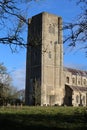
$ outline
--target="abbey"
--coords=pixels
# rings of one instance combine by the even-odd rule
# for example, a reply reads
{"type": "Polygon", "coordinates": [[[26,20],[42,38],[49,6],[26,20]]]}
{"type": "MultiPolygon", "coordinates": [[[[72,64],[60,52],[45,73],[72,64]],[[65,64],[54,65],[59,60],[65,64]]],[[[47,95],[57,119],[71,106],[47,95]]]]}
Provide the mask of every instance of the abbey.
{"type": "Polygon", "coordinates": [[[62,18],[58,16],[45,12],[43,12],[37,15],[36,15],[29,19],[28,34],[28,43],[26,61],[26,80],[25,97],[25,101],[26,105],[33,105],[50,106],[57,105],[62,106],[60,105],[75,106],[87,106],[87,73],[86,71],[76,70],[71,68],[67,68],[63,66],[63,43],[62,24],[62,18]]]}

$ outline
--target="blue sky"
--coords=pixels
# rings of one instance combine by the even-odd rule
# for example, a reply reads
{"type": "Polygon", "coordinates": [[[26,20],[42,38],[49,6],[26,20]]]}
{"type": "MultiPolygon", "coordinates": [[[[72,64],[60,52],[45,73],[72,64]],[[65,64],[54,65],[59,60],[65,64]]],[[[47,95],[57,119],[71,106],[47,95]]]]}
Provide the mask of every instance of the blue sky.
{"type": "MultiPolygon", "coordinates": [[[[34,2],[34,0],[32,0],[32,2],[25,4],[23,4],[20,6],[22,10],[23,10],[27,17],[28,18],[33,16],[41,12],[45,11],[50,13],[55,14],[62,17],[64,23],[65,22],[70,22],[75,20],[77,16],[80,12],[80,7],[76,5],[75,1],[70,2],[70,0],[37,0],[37,2],[34,2]],[[25,7],[27,9],[24,11],[25,7]]],[[[20,49],[19,53],[12,53],[9,47],[8,46],[0,45],[0,62],[3,62],[6,67],[7,67],[8,71],[11,75],[13,79],[13,85],[19,89],[25,88],[25,83],[26,59],[26,49],[20,49]]],[[[77,51],[77,48],[73,49],[69,48],[65,45],[64,46],[64,53],[65,51],[64,60],[64,66],[66,66],[74,68],[83,69],[87,70],[86,63],[87,65],[87,56],[86,58],[84,50],[77,51]]],[[[26,41],[27,37],[27,29],[25,29],[25,34],[24,36],[26,41]]]]}

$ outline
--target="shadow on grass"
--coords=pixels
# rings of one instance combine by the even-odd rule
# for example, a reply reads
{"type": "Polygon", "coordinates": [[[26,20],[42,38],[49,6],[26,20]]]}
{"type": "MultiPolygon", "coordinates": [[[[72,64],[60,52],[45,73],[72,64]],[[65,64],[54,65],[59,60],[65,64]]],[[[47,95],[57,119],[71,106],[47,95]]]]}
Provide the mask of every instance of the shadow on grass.
{"type": "Polygon", "coordinates": [[[55,115],[51,115],[37,114],[11,114],[5,113],[7,114],[0,114],[0,130],[9,129],[17,129],[15,128],[27,129],[31,130],[32,129],[47,130],[51,129],[58,130],[56,129],[61,130],[67,129],[68,130],[70,129],[71,130],[83,130],[87,129],[87,117],[83,115],[71,115],[73,116],[60,114],[55,115]]]}

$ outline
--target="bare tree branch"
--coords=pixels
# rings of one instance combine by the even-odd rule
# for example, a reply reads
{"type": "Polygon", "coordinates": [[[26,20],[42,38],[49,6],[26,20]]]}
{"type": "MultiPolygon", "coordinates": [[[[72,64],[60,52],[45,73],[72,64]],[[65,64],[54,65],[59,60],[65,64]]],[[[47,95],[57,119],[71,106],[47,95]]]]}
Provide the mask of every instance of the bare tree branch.
{"type": "Polygon", "coordinates": [[[74,21],[76,22],[70,23],[64,23],[64,28],[63,26],[64,31],[67,31],[68,33],[69,34],[65,33],[67,34],[64,36],[64,43],[67,43],[69,47],[70,46],[76,47],[74,46],[78,45],[80,49],[81,47],[86,49],[87,47],[87,45],[84,44],[87,42],[87,1],[85,0],[78,0],[77,4],[81,4],[84,8],[80,8],[82,9],[82,13],[78,15],[80,16],[74,21]]]}

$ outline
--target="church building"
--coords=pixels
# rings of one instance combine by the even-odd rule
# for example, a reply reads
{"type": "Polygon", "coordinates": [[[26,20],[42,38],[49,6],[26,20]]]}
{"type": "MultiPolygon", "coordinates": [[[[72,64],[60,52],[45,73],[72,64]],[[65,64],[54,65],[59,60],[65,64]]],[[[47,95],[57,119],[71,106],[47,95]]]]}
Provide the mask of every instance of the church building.
{"type": "Polygon", "coordinates": [[[41,13],[34,16],[28,20],[29,24],[28,29],[28,41],[27,39],[28,45],[27,49],[26,64],[26,79],[25,98],[25,104],[27,105],[31,105],[50,106],[58,105],[60,106],[64,105],[71,106],[87,106],[87,71],[76,70],[72,68],[67,68],[63,66],[63,39],[62,22],[62,18],[59,16],[54,15],[46,12],[41,13]]]}

